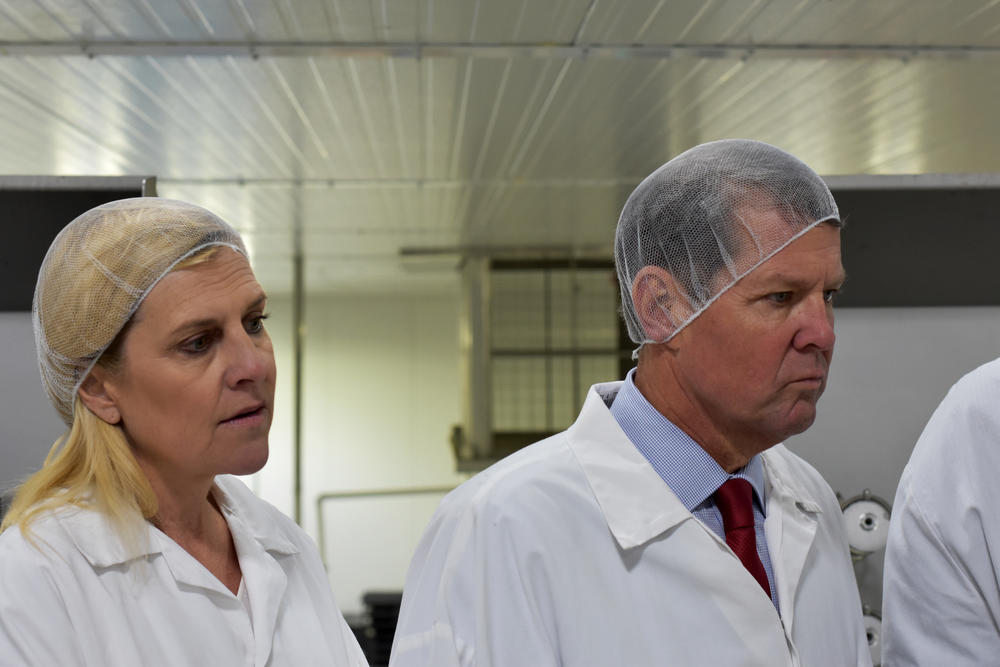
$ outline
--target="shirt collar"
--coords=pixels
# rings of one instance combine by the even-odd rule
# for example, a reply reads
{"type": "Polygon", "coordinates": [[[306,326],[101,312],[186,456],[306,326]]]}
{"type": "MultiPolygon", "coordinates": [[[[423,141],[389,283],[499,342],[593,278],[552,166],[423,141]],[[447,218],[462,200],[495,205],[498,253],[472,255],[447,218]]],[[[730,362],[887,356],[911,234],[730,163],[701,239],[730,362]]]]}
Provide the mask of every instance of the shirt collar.
{"type": "Polygon", "coordinates": [[[755,455],[744,467],[732,474],[727,473],[697,442],[653,407],[636,387],[633,377],[635,369],[628,373],[610,407],[610,411],[629,439],[686,508],[691,511],[703,503],[730,477],[745,478],[754,489],[756,503],[763,514],[766,509],[764,470],[760,457],[755,455]]]}
{"type": "MultiPolygon", "coordinates": [[[[693,519],[693,515],[667,486],[626,435],[609,410],[622,382],[594,384],[589,391],[579,416],[565,433],[570,450],[580,466],[599,506],[612,535],[621,549],[630,549],[644,544],[687,520],[693,519]]],[[[793,508],[802,512],[819,513],[820,503],[797,479],[802,473],[802,465],[787,453],[782,445],[776,445],[760,455],[770,502],[781,504],[788,512],[793,508]]]]}

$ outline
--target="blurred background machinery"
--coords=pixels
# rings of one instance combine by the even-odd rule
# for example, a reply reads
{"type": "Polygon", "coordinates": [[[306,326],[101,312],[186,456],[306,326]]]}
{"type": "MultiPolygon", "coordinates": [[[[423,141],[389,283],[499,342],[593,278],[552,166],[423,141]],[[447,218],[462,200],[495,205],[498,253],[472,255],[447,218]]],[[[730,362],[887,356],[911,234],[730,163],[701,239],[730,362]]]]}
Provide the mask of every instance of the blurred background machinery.
{"type": "MultiPolygon", "coordinates": [[[[881,573],[881,557],[887,544],[891,505],[883,499],[872,494],[869,489],[865,489],[862,493],[841,502],[845,530],[859,581],[859,590],[864,590],[860,583],[863,578],[872,574],[865,569],[866,565],[870,567],[878,577],[880,591],[881,573]]],[[[864,600],[864,591],[862,595],[864,621],[874,667],[881,665],[882,636],[881,631],[881,614],[878,606],[873,606],[864,600]]]]}

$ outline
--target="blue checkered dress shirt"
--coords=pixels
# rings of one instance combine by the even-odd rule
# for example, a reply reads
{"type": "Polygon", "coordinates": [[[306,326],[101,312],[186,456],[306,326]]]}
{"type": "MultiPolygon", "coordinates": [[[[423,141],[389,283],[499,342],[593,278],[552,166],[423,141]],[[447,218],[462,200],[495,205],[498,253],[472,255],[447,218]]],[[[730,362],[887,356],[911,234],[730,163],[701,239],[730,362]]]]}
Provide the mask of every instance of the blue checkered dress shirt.
{"type": "Polygon", "coordinates": [[[753,507],[757,549],[769,582],[772,600],[777,608],[778,602],[772,566],[765,538],[764,525],[766,503],[763,465],[759,456],[755,456],[741,469],[730,475],[700,446],[689,436],[650,405],[633,383],[634,368],[628,374],[610,408],[612,414],[630,440],[643,455],[671,490],[692,514],[723,540],[725,535],[721,513],[712,498],[715,491],[731,477],[745,478],[755,490],[753,507]]]}

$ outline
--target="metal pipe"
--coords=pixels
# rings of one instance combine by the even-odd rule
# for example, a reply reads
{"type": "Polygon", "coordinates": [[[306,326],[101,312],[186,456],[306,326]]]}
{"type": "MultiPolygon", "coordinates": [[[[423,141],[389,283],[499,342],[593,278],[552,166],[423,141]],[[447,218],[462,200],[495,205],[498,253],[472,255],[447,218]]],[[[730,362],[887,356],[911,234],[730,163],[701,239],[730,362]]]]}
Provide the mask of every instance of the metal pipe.
{"type": "Polygon", "coordinates": [[[336,500],[378,497],[388,497],[406,495],[419,495],[445,493],[452,491],[455,487],[451,486],[439,486],[437,487],[410,487],[382,489],[372,489],[322,493],[317,496],[316,507],[318,522],[318,544],[321,557],[324,567],[328,567],[326,555],[325,520],[323,509],[325,501],[336,500]]]}
{"type": "MultiPolygon", "coordinates": [[[[641,175],[625,178],[542,178],[529,180],[496,178],[470,179],[378,178],[340,179],[314,178],[174,177],[159,177],[157,182],[175,185],[231,185],[245,187],[289,187],[298,186],[314,189],[385,189],[462,189],[470,187],[498,188],[502,187],[530,189],[577,188],[632,188],[642,180],[641,175]]],[[[835,175],[822,176],[830,189],[911,189],[953,187],[972,188],[995,188],[1000,186],[1000,174],[993,172],[978,173],[879,174],[835,175]]],[[[56,179],[77,179],[96,182],[94,187],[104,187],[99,181],[117,179],[122,177],[46,177],[56,179]]],[[[29,182],[40,177],[24,176],[4,176],[4,180],[19,179],[29,182]]],[[[580,246],[558,246],[567,253],[581,251],[580,246]]],[[[441,251],[453,252],[452,247],[441,251]]],[[[488,248],[483,246],[481,251],[486,252],[488,248]]]]}
{"type": "Polygon", "coordinates": [[[547,430],[554,430],[554,376],[553,359],[551,354],[552,346],[552,329],[553,325],[552,308],[553,307],[551,270],[543,270],[543,307],[544,329],[544,358],[546,396],[545,407],[545,425],[547,430]]]}
{"type": "Polygon", "coordinates": [[[489,188],[551,189],[556,188],[607,188],[618,187],[631,189],[644,178],[637,175],[623,178],[580,178],[558,177],[526,180],[522,178],[460,178],[448,179],[413,177],[352,178],[264,177],[173,177],[159,178],[160,182],[176,185],[226,185],[242,187],[280,187],[301,186],[312,189],[345,189],[366,190],[392,188],[397,189],[456,190],[470,187],[489,188]]]}
{"type": "Polygon", "coordinates": [[[212,41],[112,40],[0,41],[0,57],[44,56],[189,56],[240,57],[256,59],[262,57],[317,57],[417,59],[469,57],[486,58],[589,59],[647,59],[660,60],[678,58],[713,59],[882,59],[909,61],[916,58],[952,60],[1000,57],[1000,46],[987,45],[937,44],[908,45],[720,43],[688,44],[607,44],[472,42],[369,42],[246,40],[212,41]]]}
{"type": "Polygon", "coordinates": [[[303,355],[305,332],[304,293],[304,265],[305,261],[302,237],[302,226],[300,196],[295,197],[296,204],[293,219],[293,234],[294,238],[292,308],[292,317],[294,330],[293,341],[293,421],[294,517],[297,524],[302,525],[302,411],[303,355]]]}
{"type": "MultiPolygon", "coordinates": [[[[569,311],[570,347],[575,350],[579,346],[578,333],[578,297],[580,293],[575,255],[571,255],[569,269],[569,311]]],[[[574,410],[579,407],[581,374],[580,369],[580,355],[574,353],[571,357],[571,406],[574,410]]]]}

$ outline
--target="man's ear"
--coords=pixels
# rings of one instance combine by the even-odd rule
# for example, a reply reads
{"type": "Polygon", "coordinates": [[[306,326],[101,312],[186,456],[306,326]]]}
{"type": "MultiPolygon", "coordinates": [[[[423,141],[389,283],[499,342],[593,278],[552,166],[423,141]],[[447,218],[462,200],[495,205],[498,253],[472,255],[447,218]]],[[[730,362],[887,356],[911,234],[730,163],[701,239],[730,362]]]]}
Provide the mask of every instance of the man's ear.
{"type": "Polygon", "coordinates": [[[92,369],[79,388],[78,393],[80,399],[88,409],[105,422],[112,425],[119,424],[122,419],[113,388],[110,381],[110,375],[106,369],[98,365],[92,369]]]}
{"type": "Polygon", "coordinates": [[[654,341],[663,341],[670,337],[676,330],[691,314],[691,309],[677,282],[667,270],[661,267],[649,265],[640,269],[632,283],[631,291],[636,313],[648,338],[654,341]]]}

